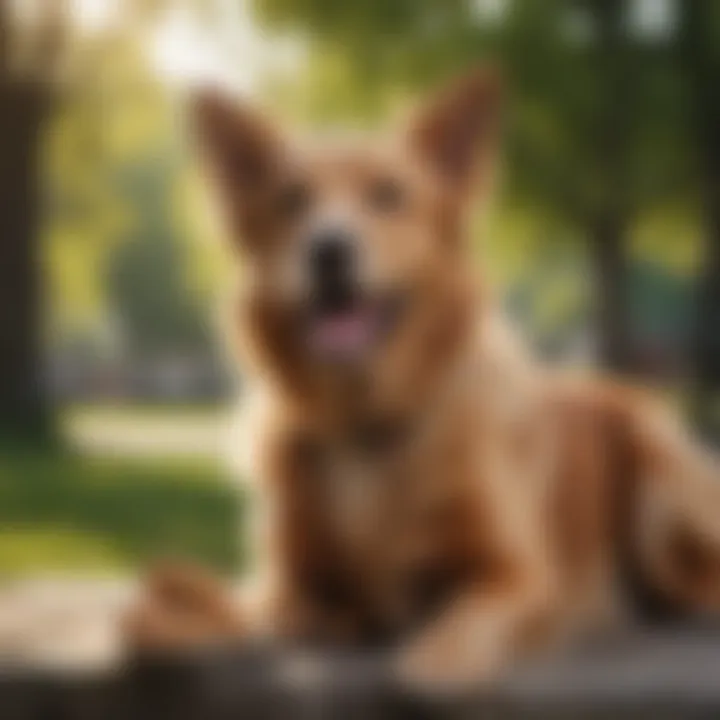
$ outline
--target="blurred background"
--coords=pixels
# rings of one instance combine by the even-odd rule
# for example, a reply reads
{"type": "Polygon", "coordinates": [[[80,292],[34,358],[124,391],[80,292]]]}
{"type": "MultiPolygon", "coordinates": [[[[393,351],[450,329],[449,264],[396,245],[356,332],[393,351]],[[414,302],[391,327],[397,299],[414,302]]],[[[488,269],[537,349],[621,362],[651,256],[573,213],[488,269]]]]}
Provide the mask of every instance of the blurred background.
{"type": "Polygon", "coordinates": [[[712,441],[720,436],[720,2],[713,0],[98,0],[0,0],[0,576],[53,572],[112,573],[131,570],[160,555],[190,556],[227,572],[243,564],[240,528],[245,510],[223,463],[227,418],[239,382],[223,360],[214,320],[225,279],[222,243],[207,216],[197,172],[183,134],[182,97],[197,83],[212,82],[260,102],[279,118],[312,130],[335,124],[370,127],[381,123],[424,91],[474,63],[489,59],[503,67],[511,92],[506,155],[498,197],[476,240],[478,257],[505,291],[506,305],[541,353],[560,362],[600,366],[658,388],[712,441]]]}

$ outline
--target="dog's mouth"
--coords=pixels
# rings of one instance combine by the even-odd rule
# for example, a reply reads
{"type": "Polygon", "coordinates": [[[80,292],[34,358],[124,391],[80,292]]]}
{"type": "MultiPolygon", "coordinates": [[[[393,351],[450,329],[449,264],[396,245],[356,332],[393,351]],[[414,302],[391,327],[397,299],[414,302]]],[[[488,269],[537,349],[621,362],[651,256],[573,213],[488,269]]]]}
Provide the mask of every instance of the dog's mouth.
{"type": "Polygon", "coordinates": [[[340,361],[357,361],[365,358],[395,331],[407,305],[407,294],[397,291],[366,293],[356,288],[351,291],[321,293],[311,299],[306,321],[306,336],[311,352],[322,359],[340,361]]]}

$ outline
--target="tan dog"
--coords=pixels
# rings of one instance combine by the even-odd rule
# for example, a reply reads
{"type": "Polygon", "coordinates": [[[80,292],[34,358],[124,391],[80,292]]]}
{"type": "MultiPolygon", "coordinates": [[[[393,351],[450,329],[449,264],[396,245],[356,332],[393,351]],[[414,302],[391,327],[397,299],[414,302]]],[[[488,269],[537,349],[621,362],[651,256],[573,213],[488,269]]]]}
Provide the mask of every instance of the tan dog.
{"type": "Polygon", "coordinates": [[[245,273],[232,317],[249,389],[248,419],[241,442],[252,449],[248,476],[263,502],[258,558],[262,595],[234,614],[213,581],[171,571],[155,577],[133,619],[133,641],[146,645],[181,643],[234,632],[261,632],[333,643],[389,642],[398,647],[399,669],[415,678],[462,680],[491,678],[513,658],[619,620],[634,596],[701,613],[720,607],[720,489],[718,468],[694,446],[656,404],[635,391],[595,380],[552,375],[532,361],[506,329],[472,261],[467,231],[472,195],[485,196],[498,143],[500,91],[494,76],[476,71],[422,109],[407,127],[389,138],[303,145],[282,135],[253,112],[212,95],[198,102],[196,116],[200,143],[245,273]]]}

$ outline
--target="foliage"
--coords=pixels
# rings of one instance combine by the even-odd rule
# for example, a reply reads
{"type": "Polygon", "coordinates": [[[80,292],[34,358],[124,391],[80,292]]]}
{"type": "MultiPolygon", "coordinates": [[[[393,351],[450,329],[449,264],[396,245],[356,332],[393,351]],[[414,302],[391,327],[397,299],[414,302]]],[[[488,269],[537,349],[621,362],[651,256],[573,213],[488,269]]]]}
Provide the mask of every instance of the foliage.
{"type": "Polygon", "coordinates": [[[510,163],[514,190],[541,208],[550,207],[570,219],[590,212],[611,193],[625,192],[624,201],[642,202],[686,188],[691,175],[683,165],[687,154],[682,133],[682,112],[687,104],[673,44],[662,38],[645,38],[628,26],[615,47],[605,47],[602,36],[604,7],[618,3],[548,0],[473,2],[462,0],[403,0],[331,2],[324,0],[254,0],[258,16],[271,27],[304,33],[311,42],[310,98],[318,97],[313,110],[318,117],[355,115],[363,103],[369,116],[416,88],[426,87],[487,59],[502,66],[513,90],[513,120],[510,146],[516,155],[510,163]],[[607,124],[620,121],[626,126],[624,143],[629,151],[626,187],[615,187],[602,138],[607,124]],[[625,86],[623,107],[617,105],[614,86],[619,77],[625,86]],[[670,179],[671,186],[657,184],[670,179]]]}
{"type": "Polygon", "coordinates": [[[55,338],[94,336],[99,343],[107,332],[119,334],[119,345],[131,352],[178,352],[208,347],[206,305],[207,279],[200,275],[208,261],[198,259],[208,252],[192,238],[194,215],[200,212],[198,203],[188,203],[185,190],[192,172],[182,148],[172,101],[165,89],[152,76],[136,39],[122,34],[96,48],[93,69],[66,99],[55,119],[47,150],[48,188],[51,201],[47,248],[51,295],[51,324],[55,338]]]}

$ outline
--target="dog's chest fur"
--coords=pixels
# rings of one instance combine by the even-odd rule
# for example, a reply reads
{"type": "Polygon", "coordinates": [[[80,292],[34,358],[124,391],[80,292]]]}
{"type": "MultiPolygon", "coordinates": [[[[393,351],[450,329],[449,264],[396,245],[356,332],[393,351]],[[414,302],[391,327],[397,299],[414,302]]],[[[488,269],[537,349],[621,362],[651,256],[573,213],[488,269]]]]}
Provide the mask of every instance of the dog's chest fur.
{"type": "Polygon", "coordinates": [[[448,438],[431,432],[427,438],[407,437],[378,450],[340,443],[329,445],[325,464],[320,473],[325,495],[330,506],[329,516],[334,527],[334,534],[353,559],[380,572],[395,576],[413,565],[429,561],[442,550],[442,514],[451,508],[456,482],[452,468],[441,461],[448,438]],[[441,464],[446,466],[440,475],[441,464]]]}
{"type": "Polygon", "coordinates": [[[323,489],[322,496],[327,505],[326,517],[344,563],[360,589],[356,594],[376,621],[386,627],[402,627],[419,620],[450,594],[464,570],[458,563],[460,538],[452,536],[459,530],[457,510],[463,506],[461,479],[463,459],[458,441],[444,432],[430,432],[426,438],[408,438],[405,445],[386,448],[384,452],[375,453],[341,443],[328,448],[325,466],[318,477],[323,489]]]}

